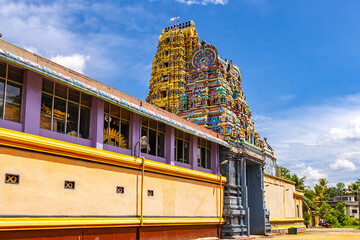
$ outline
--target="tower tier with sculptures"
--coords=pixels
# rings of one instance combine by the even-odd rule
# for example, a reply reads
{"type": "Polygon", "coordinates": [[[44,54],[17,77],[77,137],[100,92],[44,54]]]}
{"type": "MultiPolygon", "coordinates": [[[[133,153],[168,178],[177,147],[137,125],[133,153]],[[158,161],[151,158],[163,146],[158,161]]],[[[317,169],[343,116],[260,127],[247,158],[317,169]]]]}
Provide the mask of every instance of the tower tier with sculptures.
{"type": "Polygon", "coordinates": [[[146,101],[171,112],[178,113],[179,107],[179,96],[185,92],[185,86],[189,76],[190,65],[188,61],[190,55],[195,48],[199,46],[199,40],[195,26],[194,21],[190,21],[183,23],[174,25],[163,29],[161,34],[159,37],[157,51],[154,57],[149,85],[149,92],[147,96],[146,101]]]}
{"type": "Polygon", "coordinates": [[[221,134],[233,147],[240,147],[242,141],[244,140],[253,145],[260,147],[260,135],[255,131],[250,109],[246,102],[246,98],[243,92],[241,84],[241,73],[239,68],[230,61],[224,60],[219,56],[218,51],[215,46],[202,41],[200,46],[193,50],[189,60],[190,65],[189,78],[185,88],[185,92],[180,96],[179,107],[179,113],[182,117],[211,129],[221,134]]]}

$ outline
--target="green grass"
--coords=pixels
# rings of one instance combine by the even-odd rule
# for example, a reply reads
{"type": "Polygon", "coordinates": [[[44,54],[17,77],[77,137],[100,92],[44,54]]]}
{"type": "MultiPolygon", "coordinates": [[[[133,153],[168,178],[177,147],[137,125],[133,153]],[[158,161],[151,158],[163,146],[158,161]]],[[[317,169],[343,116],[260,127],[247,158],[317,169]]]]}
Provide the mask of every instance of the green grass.
{"type": "Polygon", "coordinates": [[[338,226],[335,228],[360,228],[359,225],[350,225],[348,226],[338,226]]]}

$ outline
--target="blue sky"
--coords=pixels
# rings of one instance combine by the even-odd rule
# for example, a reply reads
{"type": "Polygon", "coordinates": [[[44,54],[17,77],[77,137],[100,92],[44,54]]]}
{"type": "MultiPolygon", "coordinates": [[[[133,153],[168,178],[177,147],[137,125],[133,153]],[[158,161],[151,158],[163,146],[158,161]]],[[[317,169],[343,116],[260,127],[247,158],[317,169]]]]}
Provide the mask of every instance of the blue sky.
{"type": "Polygon", "coordinates": [[[26,1],[0,0],[0,31],[3,35],[2,39],[76,70],[96,80],[143,100],[147,95],[151,66],[161,28],[171,25],[169,20],[173,15],[174,8],[181,21],[194,20],[200,39],[215,45],[224,59],[231,59],[242,71],[243,87],[254,116],[255,124],[262,137],[267,137],[275,150],[279,164],[288,167],[297,174],[307,176],[309,185],[321,177],[327,177],[332,185],[340,181],[348,183],[359,178],[360,158],[360,1],[299,1],[281,0],[277,1],[261,0],[189,0],[97,1],[71,0],[51,1],[32,0],[26,1]]]}

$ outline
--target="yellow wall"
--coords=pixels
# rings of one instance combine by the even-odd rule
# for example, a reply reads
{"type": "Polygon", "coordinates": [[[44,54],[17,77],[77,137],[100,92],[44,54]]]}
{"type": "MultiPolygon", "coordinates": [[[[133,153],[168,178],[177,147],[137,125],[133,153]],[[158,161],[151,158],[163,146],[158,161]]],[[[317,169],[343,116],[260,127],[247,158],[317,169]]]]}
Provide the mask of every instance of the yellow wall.
{"type": "MultiPolygon", "coordinates": [[[[4,176],[6,172],[20,175],[20,185],[1,183],[0,192],[0,202],[5,203],[0,205],[0,215],[63,216],[61,215],[74,216],[131,216],[140,215],[141,171],[137,170],[84,161],[70,158],[5,147],[0,147],[0,175],[4,176]],[[75,181],[75,190],[64,189],[64,180],[75,181]],[[124,194],[116,194],[116,186],[122,186],[126,189],[124,194]]],[[[144,183],[144,216],[190,216],[195,217],[206,216],[219,217],[219,185],[215,184],[159,174],[145,172],[144,183]],[[154,190],[154,197],[148,197],[147,193],[148,189],[154,190]]]]}
{"type": "Polygon", "coordinates": [[[295,183],[281,178],[265,174],[264,177],[265,194],[264,195],[265,199],[266,207],[270,212],[270,222],[274,228],[283,228],[292,226],[296,225],[303,226],[302,219],[302,193],[296,190],[295,189],[295,183]],[[299,212],[297,209],[297,204],[299,207],[299,212]]]}
{"type": "Polygon", "coordinates": [[[314,219],[315,221],[314,227],[319,227],[319,216],[317,213],[316,215],[310,214],[310,218],[309,225],[311,227],[313,227],[312,219],[314,215],[314,219]]]}

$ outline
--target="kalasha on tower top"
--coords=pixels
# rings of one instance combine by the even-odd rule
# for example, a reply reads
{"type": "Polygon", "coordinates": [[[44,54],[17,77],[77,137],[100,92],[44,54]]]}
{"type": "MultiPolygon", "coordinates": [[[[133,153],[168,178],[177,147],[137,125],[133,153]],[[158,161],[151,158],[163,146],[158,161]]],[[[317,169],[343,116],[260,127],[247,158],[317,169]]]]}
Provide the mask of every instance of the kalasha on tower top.
{"type": "Polygon", "coordinates": [[[195,25],[193,21],[188,21],[188,22],[177,24],[163,29],[158,42],[157,52],[154,57],[149,85],[149,92],[147,96],[146,101],[170,112],[178,113],[179,107],[179,96],[185,92],[185,85],[188,80],[190,66],[189,61],[190,55],[194,49],[200,45],[195,25]]]}

